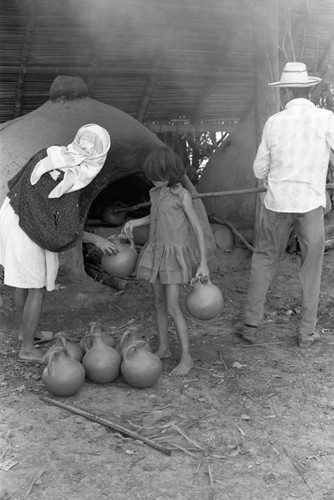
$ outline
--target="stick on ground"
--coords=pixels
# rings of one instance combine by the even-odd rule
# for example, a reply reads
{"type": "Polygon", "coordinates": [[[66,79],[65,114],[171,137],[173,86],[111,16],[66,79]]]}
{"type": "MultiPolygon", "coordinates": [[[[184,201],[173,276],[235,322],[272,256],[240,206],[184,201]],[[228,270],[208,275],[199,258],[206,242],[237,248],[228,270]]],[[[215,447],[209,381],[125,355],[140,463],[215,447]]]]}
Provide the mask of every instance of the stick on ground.
{"type": "Polygon", "coordinates": [[[24,500],[28,500],[29,497],[35,484],[41,477],[44,474],[45,470],[46,469],[41,469],[41,470],[36,473],[38,474],[36,474],[31,482],[27,492],[24,498],[24,500]]]}
{"type": "Polygon", "coordinates": [[[244,237],[230,222],[225,220],[223,221],[216,217],[212,217],[212,220],[217,223],[223,225],[227,226],[231,231],[250,251],[254,252],[254,247],[250,244],[247,241],[244,237]]]}
{"type": "Polygon", "coordinates": [[[68,405],[44,396],[40,398],[43,401],[54,405],[84,417],[95,422],[105,426],[121,434],[143,442],[155,449],[167,455],[171,455],[171,450],[160,445],[151,440],[129,430],[119,425],[113,423],[105,419],[92,414],[74,406],[68,405]]]}

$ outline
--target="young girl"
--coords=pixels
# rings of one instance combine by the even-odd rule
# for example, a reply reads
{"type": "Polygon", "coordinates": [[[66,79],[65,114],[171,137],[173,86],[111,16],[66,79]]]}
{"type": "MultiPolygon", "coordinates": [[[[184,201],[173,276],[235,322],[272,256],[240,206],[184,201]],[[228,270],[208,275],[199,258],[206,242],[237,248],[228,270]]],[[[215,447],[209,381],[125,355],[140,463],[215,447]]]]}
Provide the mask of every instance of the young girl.
{"type": "Polygon", "coordinates": [[[123,228],[123,233],[131,237],[134,227],[150,224],[149,240],[142,250],[137,262],[137,277],[145,279],[151,283],[153,288],[159,344],[156,354],[162,359],[170,357],[170,352],[168,340],[168,315],[172,317],[181,346],[181,360],[171,373],[180,376],[187,374],[191,370],[193,363],[190,352],[187,325],[179,303],[180,285],[189,282],[192,277],[192,266],[196,264],[196,258],[190,242],[190,228],[192,228],[196,236],[200,253],[200,263],[196,273],[205,282],[209,277],[203,231],[193,205],[191,195],[180,183],[185,171],[181,160],[173,151],[166,147],[162,147],[149,154],[143,165],[143,171],[154,185],[150,192],[151,206],[150,215],[142,218],[128,221],[123,228]]]}

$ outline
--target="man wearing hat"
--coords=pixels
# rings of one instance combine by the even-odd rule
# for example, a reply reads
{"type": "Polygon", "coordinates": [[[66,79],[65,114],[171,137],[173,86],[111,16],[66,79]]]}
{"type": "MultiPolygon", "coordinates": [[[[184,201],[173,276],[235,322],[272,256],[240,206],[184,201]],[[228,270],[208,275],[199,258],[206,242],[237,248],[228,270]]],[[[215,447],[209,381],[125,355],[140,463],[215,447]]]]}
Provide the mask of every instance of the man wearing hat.
{"type": "Polygon", "coordinates": [[[316,322],[320,288],[321,272],[325,240],[324,217],[324,208],[326,204],[326,180],[330,153],[330,149],[334,149],[334,114],[329,110],[318,108],[309,100],[310,88],[320,82],[320,78],[308,76],[305,64],[298,62],[289,62],[284,67],[280,81],[268,85],[281,88],[281,99],[286,103],[285,109],[269,118],[264,127],[262,137],[253,166],[255,177],[264,180],[267,190],[264,199],[263,214],[260,227],[257,247],[253,255],[246,305],[243,323],[236,329],[235,334],[247,343],[255,343],[259,340],[258,329],[264,314],[264,306],[268,289],[276,267],[286,249],[292,227],[296,230],[301,250],[301,265],[299,275],[302,291],[302,307],[297,342],[300,347],[308,347],[321,336],[316,329],[316,322]]]}

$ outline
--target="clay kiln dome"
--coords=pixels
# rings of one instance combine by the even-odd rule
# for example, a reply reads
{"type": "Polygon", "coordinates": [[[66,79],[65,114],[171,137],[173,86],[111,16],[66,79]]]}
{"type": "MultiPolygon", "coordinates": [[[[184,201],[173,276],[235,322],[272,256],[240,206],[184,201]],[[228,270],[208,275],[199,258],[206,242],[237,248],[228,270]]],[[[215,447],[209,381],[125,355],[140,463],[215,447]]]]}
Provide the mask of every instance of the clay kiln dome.
{"type": "MultiPolygon", "coordinates": [[[[256,181],[252,167],[256,152],[256,146],[254,120],[252,111],[238,126],[231,135],[213,155],[207,165],[199,182],[197,189],[200,193],[208,192],[227,191],[252,188],[256,187],[256,181]]],[[[208,214],[213,215],[222,220],[226,220],[230,222],[238,229],[247,229],[252,228],[254,223],[256,195],[252,194],[238,195],[202,198],[208,214]]]]}

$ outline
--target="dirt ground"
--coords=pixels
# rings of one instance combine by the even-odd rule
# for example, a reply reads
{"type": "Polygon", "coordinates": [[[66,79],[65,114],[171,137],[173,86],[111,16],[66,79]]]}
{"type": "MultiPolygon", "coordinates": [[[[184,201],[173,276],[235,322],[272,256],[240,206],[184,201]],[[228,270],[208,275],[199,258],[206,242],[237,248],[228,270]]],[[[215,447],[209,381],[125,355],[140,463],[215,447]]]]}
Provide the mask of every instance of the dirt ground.
{"type": "MultiPolygon", "coordinates": [[[[172,358],[164,362],[163,374],[153,387],[143,390],[131,388],[120,378],[114,383],[97,385],[87,381],[75,396],[65,399],[50,395],[41,380],[43,366],[19,363],[17,359],[19,345],[15,339],[16,324],[12,289],[2,286],[3,306],[0,310],[0,411],[0,499],[95,500],[241,500],[334,499],[334,386],[333,355],[334,249],[325,253],[319,316],[322,340],[307,350],[299,349],[295,342],[300,304],[300,291],[298,279],[299,256],[287,253],[276,274],[269,293],[263,330],[263,344],[255,347],[235,343],[230,333],[242,314],[250,266],[250,254],[246,249],[238,248],[230,252],[218,251],[210,264],[212,281],[221,288],[225,301],[224,312],[216,319],[202,323],[187,315],[195,366],[185,378],[177,379],[168,376],[178,359],[179,346],[171,325],[172,358]],[[169,455],[66,410],[46,403],[40,396],[46,396],[82,409],[151,439],[171,451],[169,455]]],[[[148,284],[131,279],[123,292],[90,281],[85,286],[69,284],[60,274],[58,282],[61,286],[57,291],[47,294],[41,327],[45,330],[64,331],[70,340],[78,340],[87,332],[91,321],[98,321],[105,331],[112,330],[116,339],[122,335],[122,326],[133,318],[155,347],[156,341],[151,289],[148,284]]],[[[189,288],[182,291],[184,298],[189,288]]]]}

